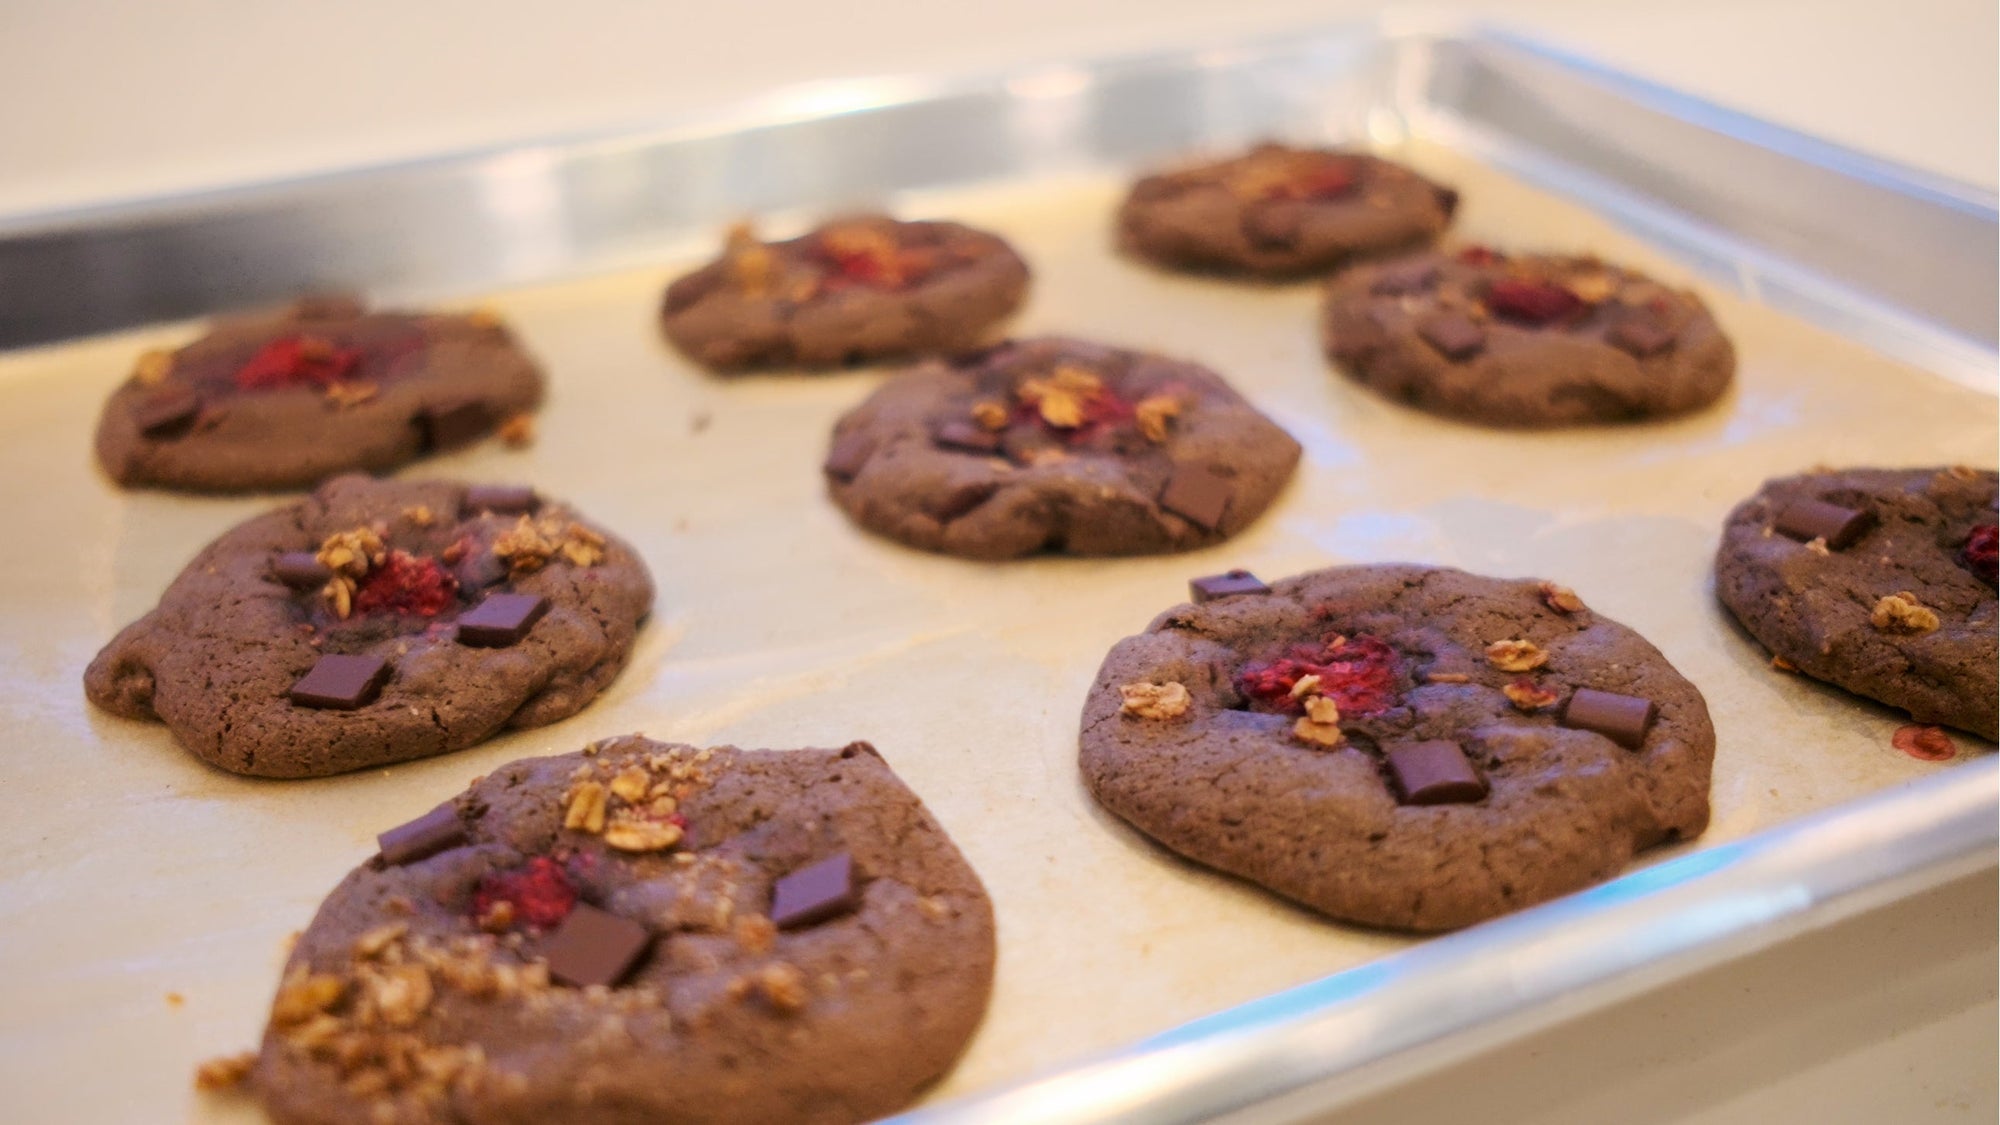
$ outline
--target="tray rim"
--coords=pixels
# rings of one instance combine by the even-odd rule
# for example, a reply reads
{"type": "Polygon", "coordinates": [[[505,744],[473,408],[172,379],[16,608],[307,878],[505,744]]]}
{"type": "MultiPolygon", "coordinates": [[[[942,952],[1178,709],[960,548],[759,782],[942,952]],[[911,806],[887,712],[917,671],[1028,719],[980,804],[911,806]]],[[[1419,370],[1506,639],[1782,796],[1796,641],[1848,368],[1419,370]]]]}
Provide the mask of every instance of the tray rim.
{"type": "MultiPolygon", "coordinates": [[[[1990,756],[1736,840],[1671,858],[1565,899],[1442,938],[1197,1020],[1038,1078],[911,1111],[893,1120],[933,1125],[1032,1119],[1054,1122],[1178,1122],[1243,1111],[1335,1081],[1343,1101],[1488,1042],[1603,1006],[1996,863],[2000,831],[2000,763],[1990,756]],[[1326,1050],[1325,1026],[1348,1019],[1371,997],[1403,998],[1419,972],[1505,950],[1532,957],[1584,917],[1633,930],[1663,927],[1713,908],[1700,901],[1659,909],[1662,895],[1731,886],[1728,876],[1767,868],[1818,879],[1777,889],[1719,924],[1686,928],[1690,940],[1606,967],[1589,981],[1559,972],[1509,978],[1510,1010],[1415,1025],[1412,1034],[1338,1051],[1326,1050]],[[1922,840],[1921,861],[1899,866],[1876,862],[1882,839],[1922,840]],[[1810,860],[1810,873],[1785,866],[1810,860]],[[1955,811],[1935,824],[1940,805],[1955,811]]],[[[647,127],[591,131],[166,194],[0,216],[0,243],[47,233],[133,226],[398,175],[420,175],[528,154],[645,145],[988,91],[1068,64],[1045,62],[944,77],[892,76],[799,84],[722,107],[674,113],[647,127]]],[[[1497,42],[1590,75],[1719,131],[1765,139],[1775,151],[1994,220],[1996,193],[1789,129],[1481,22],[1392,13],[1378,19],[1228,46],[1230,52],[1301,51],[1338,41],[1385,46],[1443,38],[1497,42]]],[[[1075,63],[1098,70],[1155,68],[1194,60],[1208,51],[1182,49],[1098,56],[1075,63]]]]}

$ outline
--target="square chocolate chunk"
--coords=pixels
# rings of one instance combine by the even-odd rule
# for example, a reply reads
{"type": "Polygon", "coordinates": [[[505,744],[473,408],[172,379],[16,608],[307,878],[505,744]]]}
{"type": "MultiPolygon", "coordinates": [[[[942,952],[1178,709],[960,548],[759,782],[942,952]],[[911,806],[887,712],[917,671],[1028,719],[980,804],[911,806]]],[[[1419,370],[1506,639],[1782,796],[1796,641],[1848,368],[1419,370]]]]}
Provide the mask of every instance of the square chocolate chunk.
{"type": "Polygon", "coordinates": [[[324,585],[332,576],[331,570],[319,561],[313,551],[282,552],[273,557],[270,567],[270,576],[283,584],[296,590],[314,589],[324,585]]]}
{"type": "Polygon", "coordinates": [[[1192,600],[1197,604],[1235,595],[1266,595],[1271,592],[1270,587],[1248,571],[1239,569],[1220,574],[1192,579],[1189,584],[1192,600]]]}
{"type": "Polygon", "coordinates": [[[1434,285],[1440,274],[1440,268],[1433,262],[1421,260],[1387,266],[1382,269],[1371,286],[1371,292],[1378,295],[1413,295],[1427,291],[1434,285]]]}
{"type": "Polygon", "coordinates": [[[465,400],[426,407],[418,416],[417,422],[421,432],[424,448],[429,451],[444,451],[471,444],[493,429],[497,423],[485,403],[465,400]]]}
{"type": "Polygon", "coordinates": [[[1454,803],[1474,803],[1488,794],[1488,785],[1468,759],[1458,743],[1446,740],[1389,743],[1383,746],[1384,758],[1404,804],[1421,806],[1454,803]]]}
{"type": "Polygon", "coordinates": [[[1656,317],[1641,313],[1625,315],[1611,327],[1606,336],[1608,342],[1635,357],[1642,358],[1664,351],[1676,341],[1677,333],[1656,317]]]}
{"type": "Polygon", "coordinates": [[[486,512],[501,514],[530,514],[539,507],[540,500],[533,488],[526,486],[504,485],[474,485],[467,488],[463,498],[462,507],[467,514],[486,512]]]}
{"type": "Polygon", "coordinates": [[[1486,331],[1462,314],[1451,312],[1440,312],[1424,318],[1417,326],[1418,334],[1435,349],[1454,362],[1459,362],[1470,358],[1482,350],[1486,341],[1486,331]]]}
{"type": "Polygon", "coordinates": [[[939,426],[934,434],[934,441],[940,447],[978,454],[995,454],[1001,450],[1003,442],[1002,434],[987,430],[971,422],[962,420],[951,420],[939,426]]]}
{"type": "Polygon", "coordinates": [[[770,920],[781,930],[813,925],[852,910],[858,901],[850,853],[842,852],[779,879],[774,886],[770,920]]]}
{"type": "Polygon", "coordinates": [[[191,388],[177,384],[159,388],[136,406],[133,413],[134,420],[141,434],[146,437],[160,439],[176,438],[186,434],[199,414],[202,404],[201,396],[191,388]]]}
{"type": "Polygon", "coordinates": [[[1830,549],[1838,550],[1851,546],[1878,522],[1873,511],[1852,509],[1814,499],[1798,499],[1788,504],[1776,515],[1774,529],[1793,539],[1807,542],[1822,538],[1830,549]]]}
{"type": "Polygon", "coordinates": [[[456,636],[459,643],[475,647],[506,647],[519,642],[549,609],[549,600],[539,595],[512,593],[490,593],[478,606],[459,617],[456,636]]]}
{"type": "Polygon", "coordinates": [[[321,656],[310,671],[289,689],[288,698],[296,705],[321,709],[356,710],[372,702],[391,675],[391,666],[379,656],[330,654],[321,656]]]}
{"type": "Polygon", "coordinates": [[[1234,491],[1233,480],[1204,465],[1180,464],[1175,467],[1161,493],[1158,501],[1162,507],[1183,517],[1195,524],[1211,531],[1219,529],[1234,491]]]}
{"type": "Polygon", "coordinates": [[[844,482],[852,480],[859,472],[873,453],[875,442],[864,433],[855,432],[837,436],[823,465],[825,475],[844,482]]]}
{"type": "Polygon", "coordinates": [[[1624,748],[1637,750],[1642,747],[1647,733],[1657,716],[1657,705],[1649,699],[1585,688],[1575,690],[1564,706],[1558,722],[1566,727],[1591,731],[1603,735],[1624,748]]]}
{"type": "Polygon", "coordinates": [[[614,986],[628,976],[653,942],[653,934],[643,925],[579,901],[548,940],[544,952],[552,978],[575,987],[614,986]]]}
{"type": "Polygon", "coordinates": [[[468,837],[453,803],[447,802],[416,819],[378,834],[378,847],[384,864],[396,866],[416,861],[466,842],[468,837]]]}

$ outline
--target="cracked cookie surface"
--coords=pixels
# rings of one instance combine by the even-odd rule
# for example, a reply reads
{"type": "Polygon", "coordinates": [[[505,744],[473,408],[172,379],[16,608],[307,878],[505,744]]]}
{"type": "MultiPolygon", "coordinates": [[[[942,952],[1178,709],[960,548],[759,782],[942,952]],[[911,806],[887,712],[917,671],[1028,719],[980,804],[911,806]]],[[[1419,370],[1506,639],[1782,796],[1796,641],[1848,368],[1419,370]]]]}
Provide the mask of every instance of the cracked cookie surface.
{"type": "Polygon", "coordinates": [[[1734,348],[1695,293],[1668,288],[1634,271],[1586,257],[1506,255],[1475,245],[1454,253],[1431,251],[1349,269],[1331,280],[1324,297],[1321,325],[1323,350],[1345,375],[1385,396],[1428,412],[1488,426],[1534,428],[1636,421],[1688,413],[1713,403],[1727,390],[1735,371],[1734,348]]]}
{"type": "Polygon", "coordinates": [[[1266,143],[1235,157],[1144,176],[1133,185],[1116,215],[1119,244],[1126,252],[1170,268],[1280,278],[1323,272],[1357,256],[1390,251],[1429,241],[1447,227],[1457,206],[1457,194],[1401,165],[1356,151],[1300,148],[1266,143]]]}
{"type": "Polygon", "coordinates": [[[341,472],[384,470],[480,440],[535,409],[544,397],[543,376],[533,360],[492,316],[367,312],[357,300],[325,298],[301,302],[284,311],[221,318],[203,338],[176,351],[147,353],[103,407],[94,442],[100,464],[118,484],[214,493],[307,488],[341,472]]]}
{"type": "Polygon", "coordinates": [[[1272,583],[1268,593],[1240,593],[1175,607],[1110,651],[1085,702],[1080,743],[1082,774],[1095,799],[1146,835],[1189,859],[1251,881],[1338,919],[1401,930],[1434,931],[1460,927],[1583,888],[1618,873],[1639,849],[1699,834],[1706,827],[1714,734],[1703,697],[1644,638],[1592,611],[1564,587],[1412,564],[1328,568],[1272,583]],[[1161,708],[1161,689],[1183,702],[1161,708]]]}
{"type": "Polygon", "coordinates": [[[892,358],[930,355],[975,346],[1023,303],[1030,278],[1026,264],[1002,238],[957,223],[938,221],[903,222],[877,214],[835,220],[795,239],[765,243],[743,226],[732,231],[723,257],[673,282],[665,292],[660,315],[664,335],[683,353],[709,369],[725,373],[776,367],[826,368],[892,358]]]}
{"type": "Polygon", "coordinates": [[[1047,551],[1083,555],[1125,555],[1177,551],[1212,544],[1240,532],[1268,507],[1296,469],[1300,445],[1211,371],[1193,363],[1066,338],[1016,340],[949,361],[931,361],[893,378],[837,423],[824,469],[832,499],[863,527],[915,547],[976,559],[1006,559],[1047,551]]]}
{"type": "Polygon", "coordinates": [[[91,702],[120,716],[164,722],[187,750],[223,770],[265,777],[316,777],[463,749],[506,729],[540,726],[570,716],[588,704],[622,670],[653,597],[651,577],[635,551],[566,508],[529,490],[434,481],[378,481],[354,474],[332,479],[305,499],[248,520],[203,549],[162,594],[159,606],[120,632],[91,662],[83,679],[91,702]]]}
{"type": "Polygon", "coordinates": [[[329,896],[292,950],[249,1085],[277,1120],[287,1122],[798,1122],[833,1125],[870,1120],[903,1106],[950,1067],[984,1014],[996,955],[992,907],[977,877],[930,814],[866,742],[837,749],[754,751],[657,743],[635,736],[601,741],[584,752],[503,765],[424,819],[426,846],[406,850],[385,833],[385,851],[349,874],[329,896]],[[813,916],[783,915],[787,886],[835,859],[843,877],[813,916]],[[675,831],[640,842],[615,836],[618,824],[655,823],[675,831]]]}
{"type": "Polygon", "coordinates": [[[1996,686],[1996,605],[1994,573],[1996,474],[1985,469],[1842,469],[1773,479],[1730,513],[1714,563],[1718,598],[1761,645],[1805,674],[1909,712],[1918,722],[1947,724],[1994,740],[2000,721],[2000,686],[1996,686]],[[1837,519],[1818,526],[1800,516],[1833,515],[1856,512],[1859,522],[1844,535],[1837,519]]]}

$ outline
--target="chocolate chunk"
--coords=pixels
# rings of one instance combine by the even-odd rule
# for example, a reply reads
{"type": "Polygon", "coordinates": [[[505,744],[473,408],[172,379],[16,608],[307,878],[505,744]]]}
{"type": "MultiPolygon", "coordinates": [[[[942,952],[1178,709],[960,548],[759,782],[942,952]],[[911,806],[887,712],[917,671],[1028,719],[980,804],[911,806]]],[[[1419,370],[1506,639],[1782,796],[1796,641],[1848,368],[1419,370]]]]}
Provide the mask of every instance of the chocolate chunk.
{"type": "Polygon", "coordinates": [[[952,420],[944,423],[936,429],[933,441],[941,447],[979,454],[995,454],[1002,448],[1003,439],[1000,433],[987,430],[973,423],[962,420],[952,420]]]}
{"type": "Polygon", "coordinates": [[[875,441],[865,433],[853,432],[837,437],[823,465],[823,472],[828,476],[844,482],[852,480],[873,453],[875,441]]]}
{"type": "Polygon", "coordinates": [[[1658,714],[1657,704],[1648,699],[1584,688],[1576,690],[1565,703],[1559,721],[1563,726],[1599,733],[1628,749],[1639,749],[1658,714]]]}
{"type": "Polygon", "coordinates": [[[332,573],[330,569],[318,561],[314,551],[282,552],[273,557],[270,566],[270,577],[293,589],[316,589],[330,580],[332,573]]]}
{"type": "Polygon", "coordinates": [[[1802,541],[1822,538],[1830,549],[1842,549],[1851,545],[1876,524],[1876,517],[1871,510],[1857,510],[1813,499],[1798,499],[1788,504],[1778,514],[1774,522],[1774,529],[1787,536],[1802,541]]]}
{"type": "Polygon", "coordinates": [[[1195,578],[1189,583],[1192,600],[1197,604],[1235,595],[1268,595],[1271,588],[1248,571],[1237,569],[1222,574],[1195,578]]]}
{"type": "Polygon", "coordinates": [[[457,626],[457,639],[460,644],[477,647],[506,647],[519,642],[549,609],[548,599],[539,595],[512,593],[496,593],[489,595],[478,605],[460,617],[457,626]]]}
{"type": "Polygon", "coordinates": [[[476,591],[496,585],[509,576],[509,564],[487,548],[474,548],[453,569],[461,590],[476,591]]]}
{"type": "Polygon", "coordinates": [[[1485,330],[1465,316],[1454,312],[1440,312],[1427,317],[1418,324],[1417,331],[1424,340],[1454,362],[1463,361],[1483,350],[1486,338],[1485,330]]]}
{"type": "Polygon", "coordinates": [[[426,451],[443,451],[465,446],[477,440],[494,428],[495,420],[486,404],[478,401],[466,400],[425,407],[416,419],[426,451]]]}
{"type": "Polygon", "coordinates": [[[858,901],[850,853],[840,853],[781,878],[775,884],[770,912],[772,922],[781,930],[813,925],[854,909],[858,901]]]}
{"type": "Polygon", "coordinates": [[[466,842],[468,837],[454,804],[447,802],[420,817],[378,834],[378,846],[383,863],[393,866],[414,862],[466,842]]]}
{"type": "Polygon", "coordinates": [[[183,436],[190,430],[200,411],[202,404],[200,395],[191,388],[181,385],[171,385],[158,389],[138,404],[133,413],[134,420],[141,434],[149,438],[168,439],[183,436]]]}
{"type": "Polygon", "coordinates": [[[1204,465],[1181,464],[1176,466],[1161,493],[1158,501],[1162,507],[1212,531],[1219,528],[1234,491],[1233,480],[1204,465]]]}
{"type": "Polygon", "coordinates": [[[643,925],[579,901],[550,937],[543,952],[552,978],[575,987],[614,986],[630,974],[653,941],[653,934],[643,925]]]}
{"type": "Polygon", "coordinates": [[[1488,785],[1468,759],[1458,743],[1446,740],[1389,743],[1383,746],[1384,758],[1403,804],[1424,805],[1477,802],[1488,794],[1488,785]]]}
{"type": "Polygon", "coordinates": [[[540,506],[540,499],[532,487],[504,485],[474,485],[467,488],[463,498],[462,509],[468,514],[487,512],[503,514],[524,514],[533,512],[540,506]]]}
{"type": "Polygon", "coordinates": [[[321,656],[310,671],[289,689],[288,698],[296,705],[333,710],[356,710],[373,701],[390,676],[391,668],[385,660],[378,656],[329,654],[321,656]]]}
{"type": "Polygon", "coordinates": [[[1633,356],[1643,358],[1663,351],[1674,343],[1677,333],[1657,318],[1646,314],[1628,314],[1613,324],[1606,336],[1608,342],[1633,356]]]}
{"type": "Polygon", "coordinates": [[[1384,268],[1377,276],[1371,287],[1371,292],[1378,295],[1411,295],[1426,292],[1434,285],[1441,272],[1435,262],[1425,261],[1404,263],[1384,268]]]}

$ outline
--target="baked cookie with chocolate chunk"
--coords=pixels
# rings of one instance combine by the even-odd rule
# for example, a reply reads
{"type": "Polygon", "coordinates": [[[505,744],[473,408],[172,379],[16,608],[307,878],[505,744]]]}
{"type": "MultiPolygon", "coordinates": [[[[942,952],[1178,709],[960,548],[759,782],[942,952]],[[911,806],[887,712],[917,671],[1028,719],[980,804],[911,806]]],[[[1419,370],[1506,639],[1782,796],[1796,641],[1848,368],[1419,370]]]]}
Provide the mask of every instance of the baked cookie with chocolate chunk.
{"type": "Polygon", "coordinates": [[[1589,609],[1572,590],[1549,582],[1487,578],[1452,569],[1412,565],[1332,567],[1264,585],[1240,571],[1196,582],[1193,603],[1174,607],[1110,650],[1085,703],[1081,734],[1082,774],[1095,799],[1146,835],[1191,860],[1233,874],[1338,919],[1398,930],[1437,931],[1460,927],[1563,895],[1616,875],[1642,848],[1699,835],[1707,825],[1714,732],[1702,694],[1641,636],[1589,609]]]}
{"type": "Polygon", "coordinates": [[[1710,405],[1727,390],[1735,370],[1734,348],[1701,300],[1691,291],[1671,289],[1636,272],[1588,257],[1504,254],[1473,246],[1455,253],[1428,252],[1347,270],[1332,281],[1325,294],[1321,336],[1326,353],[1346,375],[1384,395],[1430,413],[1497,427],[1537,428],[1634,421],[1684,414],[1710,405]]]}
{"type": "Polygon", "coordinates": [[[370,312],[352,298],[326,298],[300,302],[282,311],[221,318],[205,336],[178,350],[147,352],[105,405],[96,434],[97,459],[116,483],[207,493],[308,488],[342,471],[385,471],[425,456],[471,444],[506,426],[523,426],[544,395],[543,376],[535,363],[499,321],[490,315],[370,312]]]}
{"type": "Polygon", "coordinates": [[[567,507],[527,488],[434,481],[380,481],[351,474],[333,479],[299,501],[244,522],[202,550],[165,591],[157,608],[120,632],[87,667],[84,686],[93,703],[120,716],[164,722],[191,753],[222,770],[264,777],[317,777],[464,749],[509,728],[532,728],[568,717],[585,707],[623,668],[654,594],[647,568],[631,548],[567,507]]]}
{"type": "Polygon", "coordinates": [[[747,225],[731,230],[723,257],[669,285],[660,316],[666,339],[690,358],[717,373],[776,367],[826,368],[892,358],[929,355],[975,346],[1022,305],[1030,275],[1021,257],[1000,237],[953,222],[903,222],[877,214],[836,219],[796,239],[761,242],[747,225]]]}
{"type": "Polygon", "coordinates": [[[982,1017],[991,989],[996,947],[992,907],[977,877],[933,817],[867,742],[832,750],[751,751],[657,743],[634,737],[605,740],[580,753],[518,761],[500,768],[430,814],[381,835],[381,852],[337,885],[292,950],[248,1084],[277,1122],[794,1122],[837,1125],[873,1119],[907,1104],[951,1066],[982,1017]]]}
{"type": "Polygon", "coordinates": [[[1117,213],[1118,244],[1126,252],[1170,268],[1282,278],[1324,272],[1354,257],[1398,250],[1428,242],[1448,227],[1458,202],[1458,194],[1401,165],[1362,152],[1337,149],[1303,149],[1266,142],[1239,156],[1143,177],[1134,184],[1117,213]]]}
{"type": "Polygon", "coordinates": [[[918,548],[978,559],[1007,559],[1046,551],[1083,555],[1128,555],[1186,550],[1222,541],[1254,522],[1289,480],[1300,456],[1299,444],[1209,370],[1195,363],[1051,336],[1010,342],[970,355],[923,364],[892,379],[837,423],[824,469],[833,500],[863,527],[918,548]]]}
{"type": "Polygon", "coordinates": [[[1909,712],[1918,722],[1950,725],[1993,740],[2000,725],[2000,683],[1996,683],[1996,524],[1996,472],[1958,468],[1823,470],[1769,481],[1727,517],[1715,563],[1716,594],[1745,629],[1778,659],[1809,676],[1909,712]]]}

